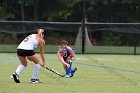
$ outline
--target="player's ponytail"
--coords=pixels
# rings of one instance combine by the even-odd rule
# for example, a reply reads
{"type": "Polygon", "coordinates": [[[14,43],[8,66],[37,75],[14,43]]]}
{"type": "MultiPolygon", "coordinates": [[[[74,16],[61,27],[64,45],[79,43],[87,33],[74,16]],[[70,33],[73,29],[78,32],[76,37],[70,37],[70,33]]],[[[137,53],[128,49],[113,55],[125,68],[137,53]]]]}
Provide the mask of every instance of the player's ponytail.
{"type": "Polygon", "coordinates": [[[38,34],[42,39],[43,37],[42,33],[45,31],[42,29],[37,29],[38,34]]]}

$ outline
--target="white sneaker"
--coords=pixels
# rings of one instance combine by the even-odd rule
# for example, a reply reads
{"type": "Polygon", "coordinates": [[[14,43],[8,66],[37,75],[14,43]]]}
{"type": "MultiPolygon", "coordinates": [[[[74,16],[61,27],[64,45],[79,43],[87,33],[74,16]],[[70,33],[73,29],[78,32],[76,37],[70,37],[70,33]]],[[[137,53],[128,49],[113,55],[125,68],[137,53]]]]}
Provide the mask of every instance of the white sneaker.
{"type": "Polygon", "coordinates": [[[32,78],[30,82],[31,83],[43,83],[38,80],[40,79],[34,79],[32,78]]]}
{"type": "Polygon", "coordinates": [[[65,75],[66,78],[70,78],[71,77],[71,73],[65,75]]]}

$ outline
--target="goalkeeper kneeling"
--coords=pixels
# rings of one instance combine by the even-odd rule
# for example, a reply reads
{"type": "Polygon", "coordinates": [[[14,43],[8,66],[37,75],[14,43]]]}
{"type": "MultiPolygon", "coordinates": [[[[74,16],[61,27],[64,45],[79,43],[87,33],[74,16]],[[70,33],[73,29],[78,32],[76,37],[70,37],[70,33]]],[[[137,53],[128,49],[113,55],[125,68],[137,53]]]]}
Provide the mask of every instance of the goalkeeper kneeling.
{"type": "Polygon", "coordinates": [[[66,78],[73,77],[74,74],[77,70],[77,68],[72,68],[72,61],[75,60],[75,53],[74,49],[68,46],[68,42],[64,40],[62,40],[60,44],[59,49],[57,53],[58,58],[63,65],[64,69],[66,72],[65,76],[66,78]]]}

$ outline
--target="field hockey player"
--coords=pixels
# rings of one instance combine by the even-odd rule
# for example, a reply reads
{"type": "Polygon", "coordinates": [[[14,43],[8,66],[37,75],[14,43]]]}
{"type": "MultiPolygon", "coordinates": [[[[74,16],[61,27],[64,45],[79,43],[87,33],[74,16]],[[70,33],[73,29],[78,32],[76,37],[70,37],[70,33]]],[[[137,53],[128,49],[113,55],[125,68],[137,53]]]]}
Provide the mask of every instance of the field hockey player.
{"type": "Polygon", "coordinates": [[[44,52],[44,48],[45,42],[42,36],[42,33],[45,31],[42,29],[37,29],[38,34],[37,32],[37,34],[32,34],[26,37],[20,44],[17,49],[17,54],[20,61],[20,64],[13,75],[12,76],[14,80],[16,83],[20,83],[19,76],[22,71],[27,67],[27,59],[33,62],[34,64],[34,68],[32,77],[30,83],[40,83],[39,79],[38,78],[39,71],[40,69],[40,64],[44,69],[45,67],[45,63],[44,52]],[[40,63],[38,55],[33,51],[38,45],[40,49],[40,54],[42,61],[42,63],[40,63]]]}
{"type": "Polygon", "coordinates": [[[77,68],[72,68],[72,61],[75,60],[76,56],[75,58],[75,53],[74,49],[72,49],[69,45],[68,47],[68,42],[64,40],[62,40],[60,44],[59,49],[57,52],[57,54],[58,58],[63,65],[64,69],[66,73],[65,76],[66,78],[73,77],[74,74],[77,70],[77,68]]]}

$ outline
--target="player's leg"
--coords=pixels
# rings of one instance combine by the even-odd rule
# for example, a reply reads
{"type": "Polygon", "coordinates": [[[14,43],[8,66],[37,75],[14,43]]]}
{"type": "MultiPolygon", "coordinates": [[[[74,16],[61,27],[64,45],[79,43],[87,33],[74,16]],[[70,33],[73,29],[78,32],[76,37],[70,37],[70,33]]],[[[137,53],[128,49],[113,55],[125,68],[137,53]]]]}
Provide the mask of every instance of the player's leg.
{"type": "Polygon", "coordinates": [[[71,78],[71,72],[72,62],[73,61],[69,60],[66,62],[71,66],[67,67],[66,65],[66,73],[65,77],[69,78],[70,76],[71,78]]]}
{"type": "Polygon", "coordinates": [[[26,68],[27,64],[27,62],[26,57],[22,56],[18,56],[19,59],[21,63],[16,70],[14,74],[13,72],[13,75],[12,75],[14,79],[14,80],[16,83],[20,83],[19,76],[20,73],[26,68]]]}
{"type": "Polygon", "coordinates": [[[66,72],[65,77],[71,77],[69,76],[70,70],[67,66],[63,64],[63,67],[65,71],[66,72]]]}
{"type": "Polygon", "coordinates": [[[19,66],[16,71],[16,74],[19,75],[27,66],[27,62],[26,57],[22,56],[18,56],[19,59],[21,64],[19,66]]]}
{"type": "Polygon", "coordinates": [[[76,66],[75,68],[72,68],[72,60],[71,60],[66,61],[70,64],[70,67],[66,67],[66,77],[73,77],[74,74],[77,70],[76,66]]]}
{"type": "Polygon", "coordinates": [[[38,58],[37,54],[32,55],[34,56],[27,56],[28,60],[33,61],[35,63],[34,66],[33,75],[31,79],[31,83],[40,83],[39,79],[38,78],[39,70],[40,70],[39,57],[38,58]]]}
{"type": "Polygon", "coordinates": [[[65,65],[63,65],[64,68],[66,72],[65,77],[67,77],[68,78],[73,76],[75,72],[76,70],[77,72],[77,68],[72,68],[72,60],[70,60],[70,57],[66,57],[68,58],[63,60],[68,63],[70,66],[68,67],[65,65]]]}

